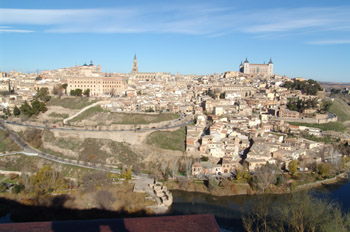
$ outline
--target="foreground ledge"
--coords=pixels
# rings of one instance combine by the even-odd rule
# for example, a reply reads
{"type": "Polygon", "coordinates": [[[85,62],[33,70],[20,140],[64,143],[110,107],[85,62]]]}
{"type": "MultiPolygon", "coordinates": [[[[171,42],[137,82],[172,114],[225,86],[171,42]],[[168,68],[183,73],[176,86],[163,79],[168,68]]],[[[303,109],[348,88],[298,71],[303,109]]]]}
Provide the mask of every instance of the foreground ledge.
{"type": "Polygon", "coordinates": [[[183,232],[205,232],[209,231],[216,232],[220,232],[220,230],[213,215],[209,214],[202,215],[193,215],[173,216],[153,217],[135,218],[88,220],[66,221],[36,222],[0,224],[0,231],[13,232],[21,231],[28,232],[46,231],[53,232],[77,232],[75,231],[93,232],[97,231],[104,232],[116,232],[114,231],[123,232],[129,231],[138,232],[149,231],[158,232],[162,231],[183,232]]]}

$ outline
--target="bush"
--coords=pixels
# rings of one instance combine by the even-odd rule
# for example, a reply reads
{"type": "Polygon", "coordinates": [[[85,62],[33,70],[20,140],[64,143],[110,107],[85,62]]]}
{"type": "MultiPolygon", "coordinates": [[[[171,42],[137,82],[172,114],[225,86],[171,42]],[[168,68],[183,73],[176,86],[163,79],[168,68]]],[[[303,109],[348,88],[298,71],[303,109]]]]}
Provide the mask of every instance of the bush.
{"type": "Polygon", "coordinates": [[[105,209],[111,209],[112,204],[114,203],[116,199],[114,197],[112,193],[107,190],[102,190],[98,191],[95,197],[95,201],[98,207],[98,208],[105,209]]]}
{"type": "Polygon", "coordinates": [[[14,179],[18,178],[19,175],[14,173],[10,173],[9,176],[10,180],[14,180],[14,179]]]}
{"type": "Polygon", "coordinates": [[[322,177],[329,177],[331,173],[332,169],[332,166],[328,163],[319,163],[317,167],[319,172],[322,177]]]}
{"type": "Polygon", "coordinates": [[[219,180],[218,180],[214,177],[210,177],[208,180],[208,186],[209,190],[213,190],[217,188],[219,184],[219,180]]]}
{"type": "Polygon", "coordinates": [[[21,192],[25,189],[25,186],[22,184],[15,184],[13,188],[12,187],[12,192],[13,194],[17,194],[21,192]]]}

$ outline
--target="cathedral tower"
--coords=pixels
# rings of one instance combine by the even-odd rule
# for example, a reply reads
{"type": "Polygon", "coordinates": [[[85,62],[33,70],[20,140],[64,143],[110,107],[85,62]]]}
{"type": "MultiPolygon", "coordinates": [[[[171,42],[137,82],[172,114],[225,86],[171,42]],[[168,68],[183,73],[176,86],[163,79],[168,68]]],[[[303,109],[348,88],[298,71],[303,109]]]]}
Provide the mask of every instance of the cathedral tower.
{"type": "Polygon", "coordinates": [[[135,53],[134,57],[132,69],[131,73],[137,73],[138,71],[138,67],[136,55],[135,53]]]}

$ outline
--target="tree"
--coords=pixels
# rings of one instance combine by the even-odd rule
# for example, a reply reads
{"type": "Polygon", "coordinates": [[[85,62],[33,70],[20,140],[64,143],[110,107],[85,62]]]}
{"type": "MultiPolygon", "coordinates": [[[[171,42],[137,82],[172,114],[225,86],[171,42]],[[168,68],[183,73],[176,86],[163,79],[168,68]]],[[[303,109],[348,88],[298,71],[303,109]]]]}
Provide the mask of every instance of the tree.
{"type": "Polygon", "coordinates": [[[263,231],[267,232],[270,226],[268,225],[270,224],[269,219],[271,212],[271,197],[266,195],[260,195],[255,198],[247,205],[245,211],[248,212],[243,214],[246,215],[242,217],[242,220],[244,228],[249,232],[256,231],[263,231]]]}
{"type": "Polygon", "coordinates": [[[51,97],[50,98],[48,88],[40,88],[37,92],[35,96],[34,97],[35,100],[40,100],[46,102],[50,101],[51,97]]]}
{"type": "Polygon", "coordinates": [[[25,115],[30,117],[31,115],[32,117],[32,109],[30,105],[29,105],[27,101],[25,101],[20,107],[20,112],[25,115]]]}
{"type": "Polygon", "coordinates": [[[34,100],[34,102],[33,100],[31,104],[32,106],[32,115],[37,114],[40,112],[40,102],[38,100],[34,100]]]}
{"type": "Polygon", "coordinates": [[[185,157],[184,164],[185,169],[186,173],[187,178],[188,177],[192,174],[191,170],[192,172],[192,158],[188,157],[186,159],[185,157]]]}
{"type": "Polygon", "coordinates": [[[82,96],[82,89],[76,89],[75,92],[75,96],[82,96]]]}
{"type": "Polygon", "coordinates": [[[112,193],[110,191],[106,190],[99,190],[95,196],[95,201],[98,207],[98,208],[105,209],[112,209],[112,205],[115,201],[116,200],[112,193]]]}
{"type": "Polygon", "coordinates": [[[288,165],[288,166],[289,173],[290,171],[293,177],[294,175],[297,170],[298,165],[298,161],[296,160],[292,160],[288,165]]]}
{"type": "Polygon", "coordinates": [[[57,85],[53,87],[53,91],[51,92],[55,95],[59,95],[58,96],[60,99],[63,94],[63,91],[64,89],[62,85],[57,85]]]}
{"type": "Polygon", "coordinates": [[[259,196],[249,204],[242,217],[243,224],[245,229],[250,232],[271,231],[278,231],[313,232],[318,231],[322,232],[335,231],[345,232],[350,230],[349,215],[343,213],[338,205],[323,199],[314,198],[311,194],[304,192],[299,192],[297,193],[293,193],[278,201],[274,201],[272,196],[259,196]]]}
{"type": "Polygon", "coordinates": [[[324,113],[329,111],[330,107],[331,107],[332,103],[331,101],[324,101],[321,103],[321,107],[320,107],[322,112],[324,112],[324,113]]]}
{"type": "Polygon", "coordinates": [[[15,106],[13,110],[13,114],[16,116],[20,115],[20,113],[21,113],[19,108],[16,106],[15,106]]]}
{"type": "Polygon", "coordinates": [[[221,98],[219,99],[225,99],[226,95],[226,92],[222,92],[224,93],[220,93],[219,97],[221,98]]]}
{"type": "Polygon", "coordinates": [[[124,180],[128,180],[132,179],[132,173],[131,169],[127,168],[129,169],[124,170],[126,169],[122,170],[120,177],[126,179],[124,180]]]}
{"type": "Polygon", "coordinates": [[[68,84],[67,83],[63,83],[65,84],[62,84],[62,87],[65,91],[66,96],[67,94],[67,88],[68,84]]]}
{"type": "Polygon", "coordinates": [[[328,163],[321,163],[317,165],[318,171],[322,177],[326,177],[330,175],[332,168],[332,166],[328,163]]]}
{"type": "Polygon", "coordinates": [[[266,189],[270,184],[272,184],[275,179],[275,173],[273,169],[269,166],[267,164],[256,169],[255,176],[256,184],[261,188],[264,193],[266,189]]]}
{"type": "Polygon", "coordinates": [[[21,192],[25,189],[25,186],[24,185],[20,183],[21,184],[15,184],[12,189],[12,191],[11,189],[12,193],[17,194],[21,192]]]}
{"type": "Polygon", "coordinates": [[[3,112],[7,118],[8,117],[11,116],[11,112],[9,108],[9,107],[6,108],[5,109],[4,107],[3,112]]]}
{"type": "Polygon", "coordinates": [[[177,174],[179,167],[179,165],[178,158],[174,158],[176,159],[171,162],[170,163],[169,167],[171,171],[171,174],[172,178],[175,178],[176,173],[177,174]]]}
{"type": "Polygon", "coordinates": [[[83,93],[84,96],[89,97],[90,95],[90,89],[86,89],[83,93]]]}
{"type": "Polygon", "coordinates": [[[71,90],[70,93],[71,96],[82,96],[82,89],[74,89],[76,90],[71,90]]]}
{"type": "Polygon", "coordinates": [[[218,181],[215,177],[209,177],[208,180],[208,186],[209,190],[213,190],[218,187],[219,183],[219,179],[218,181]]]}
{"type": "Polygon", "coordinates": [[[52,169],[52,167],[47,165],[45,165],[34,175],[30,176],[30,180],[31,186],[30,184],[31,191],[38,195],[44,195],[52,192],[55,191],[60,188],[66,188],[64,180],[56,170],[52,169]]]}

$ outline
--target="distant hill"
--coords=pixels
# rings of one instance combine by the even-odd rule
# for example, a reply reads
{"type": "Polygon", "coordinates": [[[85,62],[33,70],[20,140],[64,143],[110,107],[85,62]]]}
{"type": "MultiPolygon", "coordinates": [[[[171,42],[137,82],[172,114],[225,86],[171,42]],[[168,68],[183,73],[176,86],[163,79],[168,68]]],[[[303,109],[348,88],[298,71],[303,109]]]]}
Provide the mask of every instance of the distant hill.
{"type": "Polygon", "coordinates": [[[350,83],[346,83],[330,82],[317,82],[322,86],[320,87],[327,89],[325,90],[329,90],[333,88],[338,89],[346,88],[350,88],[350,83]]]}

